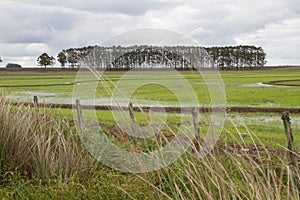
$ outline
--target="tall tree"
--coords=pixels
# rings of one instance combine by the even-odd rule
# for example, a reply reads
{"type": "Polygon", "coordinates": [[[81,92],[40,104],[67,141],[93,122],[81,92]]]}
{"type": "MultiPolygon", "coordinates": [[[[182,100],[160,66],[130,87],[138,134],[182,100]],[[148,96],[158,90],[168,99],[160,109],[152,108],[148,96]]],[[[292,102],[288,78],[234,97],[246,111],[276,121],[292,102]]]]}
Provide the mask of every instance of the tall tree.
{"type": "Polygon", "coordinates": [[[37,61],[38,65],[43,66],[46,68],[48,65],[53,65],[55,62],[55,58],[52,56],[50,56],[46,53],[44,53],[40,55],[37,59],[37,61]]]}
{"type": "Polygon", "coordinates": [[[70,67],[75,68],[73,67],[78,66],[79,61],[80,63],[80,58],[79,54],[76,50],[72,49],[71,49],[67,51],[67,60],[68,62],[70,67]]]}
{"type": "Polygon", "coordinates": [[[64,52],[60,52],[57,57],[58,59],[57,58],[58,62],[60,62],[62,67],[65,67],[65,65],[67,62],[67,57],[65,53],[64,52]]]}

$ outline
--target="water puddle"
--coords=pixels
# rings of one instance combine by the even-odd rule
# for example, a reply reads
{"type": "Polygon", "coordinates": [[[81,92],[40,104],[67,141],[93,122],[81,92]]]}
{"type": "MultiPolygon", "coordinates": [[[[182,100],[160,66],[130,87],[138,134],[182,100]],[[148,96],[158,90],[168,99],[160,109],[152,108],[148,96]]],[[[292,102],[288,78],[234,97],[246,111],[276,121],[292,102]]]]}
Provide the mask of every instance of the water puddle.
{"type": "Polygon", "coordinates": [[[244,87],[288,87],[290,86],[286,86],[276,85],[266,84],[262,82],[258,82],[260,83],[246,84],[241,85],[244,87]]]}
{"type": "MultiPolygon", "coordinates": [[[[187,107],[202,106],[206,105],[194,104],[196,103],[183,102],[180,104],[175,101],[163,101],[155,100],[139,99],[117,98],[103,97],[95,98],[93,97],[80,95],[80,96],[76,98],[80,99],[82,105],[88,105],[111,106],[128,106],[128,102],[132,102],[134,106],[149,107],[187,107]]],[[[59,92],[57,93],[42,91],[23,91],[21,92],[15,92],[5,96],[7,99],[16,101],[21,102],[32,102],[34,95],[38,97],[40,103],[64,104],[75,104],[77,100],[68,93],[59,92]]]]}
{"type": "MultiPolygon", "coordinates": [[[[283,123],[280,114],[277,115],[279,116],[246,116],[234,115],[230,115],[230,116],[232,120],[238,123],[245,123],[249,125],[253,125],[270,126],[275,126],[281,128],[283,127],[283,123]]],[[[300,129],[300,116],[293,116],[293,115],[289,118],[291,118],[291,123],[293,128],[296,129],[300,129]]]]}

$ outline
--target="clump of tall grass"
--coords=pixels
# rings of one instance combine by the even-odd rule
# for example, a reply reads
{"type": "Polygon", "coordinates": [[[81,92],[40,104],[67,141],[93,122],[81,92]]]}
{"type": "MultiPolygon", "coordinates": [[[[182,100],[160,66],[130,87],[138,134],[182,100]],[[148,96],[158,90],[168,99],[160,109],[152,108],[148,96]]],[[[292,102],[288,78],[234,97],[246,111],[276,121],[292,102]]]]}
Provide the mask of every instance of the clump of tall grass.
{"type": "Polygon", "coordinates": [[[70,176],[73,172],[94,167],[94,161],[84,150],[81,145],[73,127],[67,120],[57,119],[48,116],[36,108],[28,106],[14,106],[2,98],[0,102],[0,166],[1,174],[8,170],[17,170],[31,177],[46,178],[57,175],[64,177],[70,176]]]}
{"type": "MultiPolygon", "coordinates": [[[[165,168],[147,175],[137,175],[151,186],[157,192],[158,196],[152,197],[158,199],[162,198],[169,199],[256,199],[262,200],[269,199],[299,199],[299,189],[300,175],[295,167],[290,165],[289,161],[285,155],[286,149],[277,149],[271,148],[262,143],[254,143],[254,139],[259,140],[254,134],[249,132],[249,137],[253,137],[253,144],[245,143],[242,138],[240,143],[236,142],[234,143],[223,141],[219,142],[215,147],[212,153],[202,159],[197,155],[197,150],[201,144],[197,143],[183,156],[175,163],[165,168]]],[[[227,131],[227,138],[236,138],[236,134],[227,131]]],[[[296,155],[299,161],[300,156],[296,155]]]]}

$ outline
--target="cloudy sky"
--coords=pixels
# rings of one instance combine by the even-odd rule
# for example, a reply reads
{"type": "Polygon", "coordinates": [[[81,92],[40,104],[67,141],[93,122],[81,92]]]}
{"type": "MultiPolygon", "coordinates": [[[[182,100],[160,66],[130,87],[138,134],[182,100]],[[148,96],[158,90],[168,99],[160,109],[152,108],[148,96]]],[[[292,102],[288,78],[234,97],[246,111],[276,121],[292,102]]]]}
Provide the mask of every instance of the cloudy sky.
{"type": "Polygon", "coordinates": [[[113,36],[132,30],[143,28],[156,28],[172,30],[188,36],[205,46],[251,44],[263,47],[267,53],[268,65],[300,64],[300,11],[299,0],[177,0],[46,0],[0,0],[0,56],[3,61],[0,66],[5,66],[9,62],[19,63],[25,66],[36,66],[36,59],[41,53],[46,52],[55,57],[60,50],[72,47],[80,47],[90,45],[100,45],[106,40],[113,36]]]}

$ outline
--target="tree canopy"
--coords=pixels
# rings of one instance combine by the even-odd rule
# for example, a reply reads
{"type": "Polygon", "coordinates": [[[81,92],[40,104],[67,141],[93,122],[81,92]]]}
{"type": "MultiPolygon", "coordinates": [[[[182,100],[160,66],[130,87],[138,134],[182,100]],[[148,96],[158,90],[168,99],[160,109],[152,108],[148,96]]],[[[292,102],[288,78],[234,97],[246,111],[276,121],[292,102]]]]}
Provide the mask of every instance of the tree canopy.
{"type": "Polygon", "coordinates": [[[58,62],[60,62],[62,67],[65,67],[65,65],[67,62],[67,57],[64,52],[60,52],[57,57],[58,59],[57,58],[58,62]]]}
{"type": "Polygon", "coordinates": [[[21,68],[23,67],[19,64],[13,63],[8,63],[6,66],[6,68],[15,69],[13,68],[19,69],[17,68],[21,68]]]}
{"type": "Polygon", "coordinates": [[[69,67],[80,67],[81,60],[90,59],[94,67],[101,68],[127,69],[160,66],[167,68],[173,67],[183,69],[191,69],[200,67],[204,67],[205,63],[203,66],[193,66],[196,65],[201,65],[200,59],[207,63],[207,58],[203,58],[208,54],[211,62],[209,66],[212,67],[224,69],[240,69],[248,67],[263,67],[266,63],[266,54],[262,47],[250,46],[243,45],[237,46],[213,47],[205,47],[181,46],[159,47],[143,45],[138,46],[124,47],[119,46],[107,47],[101,47],[93,46],[78,48],[71,48],[63,51],[58,54],[59,61],[62,65],[69,62],[69,67]],[[98,48],[91,52],[96,47],[98,48]]]}
{"type": "Polygon", "coordinates": [[[40,55],[37,59],[37,61],[38,65],[43,66],[46,68],[48,65],[53,65],[55,62],[55,58],[52,56],[50,56],[46,53],[44,53],[40,55]]]}
{"type": "Polygon", "coordinates": [[[95,46],[87,46],[89,47],[75,48],[71,48],[64,50],[63,50],[60,52],[59,53],[57,57],[58,57],[58,61],[60,62],[62,67],[63,67],[68,63],[70,68],[80,67],[80,63],[91,51],[95,46]]]}
{"type": "Polygon", "coordinates": [[[263,47],[247,46],[239,46],[214,47],[206,48],[205,47],[206,50],[209,54],[210,55],[213,62],[213,66],[220,68],[234,68],[238,69],[246,67],[263,67],[266,63],[266,54],[262,48],[263,47]]]}

